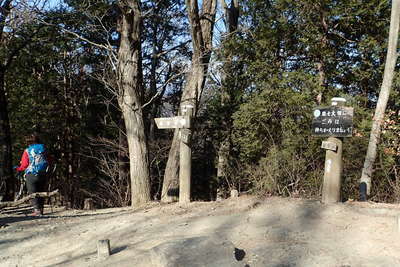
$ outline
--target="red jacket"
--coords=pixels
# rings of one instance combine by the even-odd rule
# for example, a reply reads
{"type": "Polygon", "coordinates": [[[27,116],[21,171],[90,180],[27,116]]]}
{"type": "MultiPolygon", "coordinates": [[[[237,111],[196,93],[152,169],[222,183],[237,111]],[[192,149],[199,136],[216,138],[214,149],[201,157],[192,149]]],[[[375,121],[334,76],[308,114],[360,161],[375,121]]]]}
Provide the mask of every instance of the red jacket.
{"type": "Polygon", "coordinates": [[[26,150],[24,150],[20,163],[20,166],[15,169],[18,171],[24,171],[29,165],[29,158],[28,154],[26,150]]]}

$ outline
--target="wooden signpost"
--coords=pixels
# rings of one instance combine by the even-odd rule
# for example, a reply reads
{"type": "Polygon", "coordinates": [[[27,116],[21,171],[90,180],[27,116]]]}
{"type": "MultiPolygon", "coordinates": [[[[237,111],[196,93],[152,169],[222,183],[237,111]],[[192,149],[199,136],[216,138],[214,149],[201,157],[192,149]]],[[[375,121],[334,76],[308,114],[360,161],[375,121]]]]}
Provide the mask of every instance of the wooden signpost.
{"type": "Polygon", "coordinates": [[[332,103],[330,107],[325,107],[315,108],[313,114],[314,116],[312,124],[312,132],[313,136],[328,137],[328,139],[322,142],[321,147],[326,150],[324,177],[322,193],[322,203],[333,203],[341,201],[341,179],[343,167],[342,160],[342,138],[352,136],[352,131],[353,125],[352,120],[354,112],[352,107],[344,107],[346,100],[343,98],[336,97],[331,100],[332,103]]]}
{"type": "Polygon", "coordinates": [[[179,135],[180,139],[180,145],[179,160],[180,164],[179,171],[179,203],[186,203],[190,202],[191,182],[191,149],[190,145],[191,139],[191,119],[193,115],[193,105],[188,104],[186,105],[182,105],[181,110],[181,116],[178,116],[166,118],[155,118],[156,125],[160,129],[180,129],[179,135]]]}

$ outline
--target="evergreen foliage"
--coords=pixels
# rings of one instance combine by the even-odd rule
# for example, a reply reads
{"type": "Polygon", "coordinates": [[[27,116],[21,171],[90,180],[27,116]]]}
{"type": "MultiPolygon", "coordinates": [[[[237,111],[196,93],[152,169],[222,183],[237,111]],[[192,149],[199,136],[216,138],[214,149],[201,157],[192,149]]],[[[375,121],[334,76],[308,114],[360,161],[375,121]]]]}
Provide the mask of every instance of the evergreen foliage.
{"type": "MultiPolygon", "coordinates": [[[[334,0],[249,0],[241,6],[240,27],[234,32],[223,36],[212,58],[218,66],[212,69],[216,75],[207,80],[207,98],[199,109],[193,141],[193,199],[214,199],[217,188],[268,195],[319,197],[323,177],[325,152],[320,147],[322,138],[311,136],[312,109],[319,105],[328,106],[332,97],[339,96],[347,99],[346,105],[354,108],[354,137],[344,138],[342,195],[346,199],[357,199],[359,178],[367,147],[371,121],[383,75],[390,16],[390,1],[334,0]],[[226,139],[231,144],[229,156],[229,174],[222,182],[216,175],[219,146],[226,139]],[[317,101],[322,92],[322,102],[317,101]]],[[[121,206],[129,205],[129,180],[121,174],[128,164],[126,147],[121,140],[125,135],[116,96],[115,55],[119,45],[118,21],[120,14],[115,1],[65,1],[65,5],[42,13],[34,23],[25,24],[15,32],[3,32],[6,36],[0,50],[0,59],[9,56],[10,48],[27,43],[6,73],[5,80],[13,146],[13,164],[17,164],[24,148],[24,137],[34,130],[39,131],[57,163],[57,169],[49,185],[53,188],[60,188],[65,199],[75,207],[82,206],[84,197],[94,197],[97,207],[121,206]]],[[[146,133],[149,137],[152,198],[159,199],[172,131],[157,131],[152,125],[154,117],[163,117],[176,115],[185,78],[184,73],[191,57],[190,36],[183,1],[143,1],[144,26],[143,45],[143,97],[146,133]]],[[[400,125],[400,80],[397,69],[380,143],[372,196],[373,201],[394,202],[400,201],[400,125]]]]}
{"type": "MultiPolygon", "coordinates": [[[[348,100],[347,105],[355,108],[354,128],[356,136],[344,139],[344,172],[343,197],[357,199],[357,187],[368,140],[369,128],[371,117],[382,77],[390,12],[388,4],[381,1],[374,1],[366,7],[363,1],[282,1],[249,1],[245,15],[246,30],[224,48],[235,56],[243,65],[239,68],[230,68],[233,74],[250,83],[241,88],[242,102],[239,109],[232,117],[235,133],[233,142],[239,159],[239,166],[231,166],[237,172],[243,170],[241,177],[248,177],[243,181],[249,189],[264,194],[298,195],[318,197],[323,175],[324,151],[319,147],[322,139],[310,136],[310,131],[312,108],[317,106],[315,99],[317,92],[324,91],[323,105],[330,105],[330,99],[335,96],[342,96],[348,100]],[[323,61],[326,85],[320,83],[316,64],[323,61]]],[[[373,198],[393,201],[396,197],[393,190],[388,184],[399,179],[394,170],[398,170],[398,164],[393,161],[393,155],[381,153],[382,160],[377,163],[376,181],[380,181],[373,198]]],[[[394,94],[391,99],[399,97],[394,94]]]]}

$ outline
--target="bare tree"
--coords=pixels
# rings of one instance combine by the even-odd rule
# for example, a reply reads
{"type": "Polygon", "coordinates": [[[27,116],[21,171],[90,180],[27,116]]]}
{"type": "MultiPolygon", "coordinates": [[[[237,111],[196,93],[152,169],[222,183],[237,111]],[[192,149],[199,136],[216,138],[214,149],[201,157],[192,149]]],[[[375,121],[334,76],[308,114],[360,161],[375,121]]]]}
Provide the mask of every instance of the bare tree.
{"type": "MultiPolygon", "coordinates": [[[[188,72],[185,87],[183,91],[180,106],[190,104],[195,107],[194,112],[196,114],[197,106],[200,100],[205,83],[209,63],[211,55],[213,31],[215,19],[217,0],[203,0],[201,10],[199,10],[199,4],[197,0],[185,0],[189,20],[193,51],[191,68],[188,72]]],[[[173,139],[165,172],[161,197],[163,202],[167,202],[176,201],[179,182],[178,172],[179,168],[179,157],[178,153],[179,149],[178,131],[176,129],[173,139]]]]}
{"type": "Polygon", "coordinates": [[[379,141],[383,120],[392,84],[397,57],[397,47],[399,30],[400,12],[400,0],[393,0],[392,3],[391,18],[389,35],[387,55],[384,72],[383,82],[382,83],[377,105],[375,111],[368,147],[360,181],[360,194],[361,200],[366,200],[366,195],[370,195],[371,187],[371,179],[373,170],[373,166],[376,158],[377,150],[377,145],[379,141]]]}
{"type": "Polygon", "coordinates": [[[119,91],[119,102],[124,118],[128,142],[130,162],[130,169],[132,202],[132,206],[138,206],[150,201],[150,187],[149,178],[148,151],[145,132],[141,99],[144,90],[143,86],[142,77],[141,39],[142,29],[142,15],[140,7],[140,3],[138,0],[130,1],[119,1],[119,5],[121,12],[121,18],[119,22],[120,36],[120,45],[118,53],[118,64],[117,75],[119,91]]]}
{"type": "Polygon", "coordinates": [[[91,146],[90,157],[94,159],[98,162],[98,169],[106,178],[100,177],[97,183],[97,188],[95,192],[89,192],[88,190],[82,189],[81,190],[94,199],[102,206],[111,207],[121,207],[129,205],[131,198],[131,194],[129,178],[129,170],[126,170],[129,164],[126,164],[128,160],[128,147],[125,143],[127,139],[121,128],[120,131],[120,135],[123,135],[123,138],[115,140],[102,137],[94,138],[90,138],[91,146]]]}

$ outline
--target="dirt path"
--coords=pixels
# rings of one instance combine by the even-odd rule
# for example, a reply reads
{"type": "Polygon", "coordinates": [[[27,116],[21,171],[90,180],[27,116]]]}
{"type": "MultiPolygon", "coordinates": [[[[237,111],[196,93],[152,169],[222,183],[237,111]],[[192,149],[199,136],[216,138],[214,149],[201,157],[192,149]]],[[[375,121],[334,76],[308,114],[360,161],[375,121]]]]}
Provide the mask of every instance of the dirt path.
{"type": "Polygon", "coordinates": [[[324,206],[317,201],[294,199],[270,198],[261,200],[254,197],[245,197],[217,202],[194,202],[182,207],[177,203],[165,205],[154,203],[143,209],[120,208],[89,211],[65,210],[59,209],[40,218],[35,218],[13,211],[3,211],[0,215],[0,266],[144,266],[148,267],[169,266],[230,266],[282,266],[375,266],[400,266],[400,245],[397,219],[400,214],[400,207],[396,205],[351,202],[324,206]],[[111,256],[101,261],[97,259],[97,240],[110,239],[111,256]]]}

